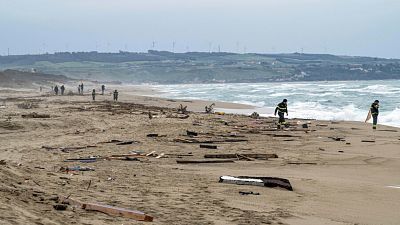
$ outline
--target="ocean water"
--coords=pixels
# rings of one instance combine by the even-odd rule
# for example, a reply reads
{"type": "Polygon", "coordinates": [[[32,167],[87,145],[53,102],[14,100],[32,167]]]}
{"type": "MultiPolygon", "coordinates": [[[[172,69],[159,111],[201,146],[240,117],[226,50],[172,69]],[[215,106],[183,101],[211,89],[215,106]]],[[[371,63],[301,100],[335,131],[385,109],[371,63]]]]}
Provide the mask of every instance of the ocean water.
{"type": "Polygon", "coordinates": [[[273,111],[277,104],[285,98],[288,99],[289,118],[305,118],[327,120],[335,120],[364,121],[368,112],[371,103],[377,98],[380,102],[380,114],[378,120],[378,124],[382,124],[400,127],[400,80],[381,80],[376,81],[340,81],[318,82],[276,83],[241,83],[219,84],[196,84],[174,85],[159,85],[153,86],[162,93],[162,97],[181,99],[197,99],[248,104],[257,107],[253,110],[227,110],[231,112],[243,113],[248,114],[255,111],[264,116],[273,116],[273,111]]]}

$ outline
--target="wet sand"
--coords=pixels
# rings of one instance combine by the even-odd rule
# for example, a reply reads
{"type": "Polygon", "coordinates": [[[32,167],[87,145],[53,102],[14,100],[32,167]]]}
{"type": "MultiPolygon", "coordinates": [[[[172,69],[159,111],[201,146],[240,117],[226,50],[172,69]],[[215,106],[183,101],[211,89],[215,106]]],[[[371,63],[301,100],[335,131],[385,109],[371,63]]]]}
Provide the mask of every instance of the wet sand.
{"type": "MultiPolygon", "coordinates": [[[[386,126],[379,126],[377,131],[372,131],[370,123],[303,120],[291,120],[289,129],[275,131],[277,118],[253,119],[243,115],[228,114],[224,115],[206,114],[201,112],[208,101],[182,101],[139,96],[140,91],[136,89],[131,92],[120,87],[120,102],[112,102],[110,93],[98,97],[94,103],[88,93],[84,96],[55,96],[23,91],[0,91],[0,161],[0,206],[0,224],[147,224],[129,219],[69,207],[64,211],[53,210],[54,197],[61,195],[88,202],[95,202],[142,211],[154,217],[152,224],[369,224],[400,224],[400,188],[394,188],[400,185],[400,129],[386,126]],[[224,175],[279,177],[289,179],[294,190],[219,183],[219,177],[224,175]],[[200,160],[211,153],[276,153],[278,158],[251,161],[237,160],[233,163],[199,164],[177,164],[176,160],[200,160]],[[126,154],[132,151],[164,153],[168,158],[137,157],[138,161],[116,160],[98,160],[92,163],[63,162],[69,158],[126,154]],[[183,143],[178,140],[215,141],[218,149],[199,148],[199,143],[183,143]],[[96,171],[61,172],[60,167],[82,166],[92,168],[96,171]],[[187,105],[190,112],[185,120],[175,109],[181,104],[187,105]],[[138,141],[127,145],[106,142],[111,140],[138,141]],[[34,112],[51,118],[22,118],[34,112]],[[240,195],[238,191],[253,191],[260,195],[240,195]],[[188,138],[186,130],[198,132],[198,136],[188,138]],[[228,139],[246,139],[242,142],[223,142],[228,139]],[[161,137],[146,137],[152,133],[156,133],[161,137]],[[302,128],[302,124],[307,124],[308,128],[302,128]],[[151,111],[152,119],[148,118],[151,111]]],[[[217,108],[251,109],[250,106],[217,102],[217,108]]]]}

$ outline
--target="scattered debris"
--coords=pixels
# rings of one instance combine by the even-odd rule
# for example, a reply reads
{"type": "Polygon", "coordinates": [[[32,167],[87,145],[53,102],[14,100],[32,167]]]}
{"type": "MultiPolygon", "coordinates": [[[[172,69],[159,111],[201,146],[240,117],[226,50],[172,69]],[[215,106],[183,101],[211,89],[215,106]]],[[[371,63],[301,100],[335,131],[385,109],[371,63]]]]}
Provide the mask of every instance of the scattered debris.
{"type": "Polygon", "coordinates": [[[135,142],[135,144],[139,142],[133,141],[124,141],[126,142],[120,142],[115,144],[118,145],[127,145],[134,144],[135,142]]]}
{"type": "Polygon", "coordinates": [[[156,133],[150,133],[152,134],[147,134],[147,137],[158,137],[160,136],[156,133]]]}
{"type": "Polygon", "coordinates": [[[260,116],[257,112],[253,112],[250,116],[250,118],[257,119],[261,118],[260,117],[260,116]]]}
{"type": "Polygon", "coordinates": [[[327,124],[318,124],[315,126],[327,127],[329,125],[327,124]]]}
{"type": "Polygon", "coordinates": [[[310,127],[307,125],[309,124],[302,124],[302,128],[306,128],[305,129],[310,127]]]}
{"type": "Polygon", "coordinates": [[[368,142],[372,143],[376,141],[374,140],[361,140],[361,142],[368,142]]]}
{"type": "Polygon", "coordinates": [[[345,141],[345,138],[343,137],[327,137],[329,138],[336,141],[345,141]]]}
{"type": "Polygon", "coordinates": [[[246,157],[254,159],[261,159],[268,160],[268,158],[277,158],[279,157],[275,154],[269,154],[251,153],[236,153],[232,154],[206,154],[205,153],[204,158],[225,158],[223,159],[232,158],[238,158],[238,155],[244,157],[246,157]]]}
{"type": "Polygon", "coordinates": [[[337,152],[344,153],[344,151],[340,150],[337,152]]]}
{"type": "Polygon", "coordinates": [[[177,160],[175,161],[179,164],[189,164],[206,163],[234,163],[234,160],[177,160]]]}
{"type": "Polygon", "coordinates": [[[214,113],[213,112],[213,109],[215,105],[215,103],[210,104],[212,105],[206,106],[205,107],[205,113],[210,114],[214,113]]]}
{"type": "Polygon", "coordinates": [[[6,165],[6,161],[4,160],[0,160],[0,165],[6,165]]]}
{"type": "Polygon", "coordinates": [[[200,144],[200,148],[216,149],[217,149],[217,146],[216,145],[212,145],[200,144]]]}
{"type": "Polygon", "coordinates": [[[249,140],[245,139],[229,139],[211,140],[206,140],[190,139],[186,139],[176,138],[172,141],[176,142],[187,143],[202,143],[209,144],[214,143],[231,142],[246,142],[249,140]]]}
{"type": "Polygon", "coordinates": [[[50,115],[48,114],[39,114],[35,112],[27,114],[22,114],[21,117],[24,118],[50,118],[50,115]]]}
{"type": "Polygon", "coordinates": [[[77,161],[83,163],[90,163],[95,162],[100,159],[103,159],[99,157],[89,157],[85,158],[69,158],[63,161],[66,162],[72,162],[77,161]]]}
{"type": "Polygon", "coordinates": [[[187,130],[187,132],[186,130],[187,136],[198,136],[198,133],[196,132],[187,130]]]}
{"type": "Polygon", "coordinates": [[[239,191],[239,194],[242,195],[260,195],[260,193],[251,191],[239,191]]]}
{"type": "Polygon", "coordinates": [[[55,147],[43,146],[41,147],[47,150],[58,150],[64,152],[68,152],[78,150],[90,148],[96,147],[98,146],[89,145],[87,146],[70,147],[55,147]]]}
{"type": "Polygon", "coordinates": [[[271,177],[260,177],[240,176],[236,177],[232,176],[221,176],[219,180],[219,182],[224,183],[236,184],[241,185],[252,185],[257,186],[272,187],[280,187],[286,189],[290,191],[293,191],[293,189],[289,181],[289,180],[283,178],[271,177]]]}
{"type": "Polygon", "coordinates": [[[187,107],[188,106],[183,106],[181,103],[180,106],[178,108],[178,113],[183,114],[188,114],[187,107]]]}
{"type": "Polygon", "coordinates": [[[156,152],[157,151],[153,151],[145,155],[145,156],[149,157],[147,156],[154,156],[156,152]]]}
{"type": "Polygon", "coordinates": [[[317,163],[315,162],[287,162],[287,164],[292,164],[299,165],[303,164],[312,165],[317,165],[317,163]]]}
{"type": "Polygon", "coordinates": [[[155,159],[165,158],[166,157],[164,153],[162,153],[154,158],[157,158],[155,159]]]}
{"type": "Polygon", "coordinates": [[[67,209],[67,205],[63,204],[57,204],[53,205],[53,208],[56,210],[63,211],[67,209]]]}
{"type": "Polygon", "coordinates": [[[61,167],[60,170],[62,172],[77,171],[94,171],[95,169],[88,167],[75,166],[73,167],[61,167]]]}
{"type": "Polygon", "coordinates": [[[76,206],[82,209],[84,209],[90,211],[96,211],[104,213],[113,216],[120,216],[133,219],[140,221],[145,221],[149,222],[153,221],[153,217],[150,216],[144,213],[139,211],[122,208],[120,208],[108,205],[104,205],[95,203],[86,203],[75,200],[68,197],[61,197],[60,199],[59,197],[59,202],[67,204],[76,206]]]}

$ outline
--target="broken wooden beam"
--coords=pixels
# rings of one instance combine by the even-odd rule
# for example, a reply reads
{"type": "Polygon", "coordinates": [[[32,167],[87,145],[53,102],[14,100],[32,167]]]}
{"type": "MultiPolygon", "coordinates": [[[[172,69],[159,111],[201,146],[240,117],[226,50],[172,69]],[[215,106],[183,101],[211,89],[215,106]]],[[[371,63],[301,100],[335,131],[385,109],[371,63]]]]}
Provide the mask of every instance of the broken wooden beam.
{"type": "Polygon", "coordinates": [[[283,178],[273,177],[260,177],[240,176],[236,177],[230,176],[221,176],[219,180],[220,183],[225,183],[241,185],[248,185],[261,186],[274,188],[272,187],[278,187],[286,189],[290,191],[293,191],[293,189],[289,181],[289,180],[283,178]]]}
{"type": "Polygon", "coordinates": [[[200,148],[216,149],[217,149],[217,146],[216,145],[212,145],[200,144],[200,148]]]}
{"type": "Polygon", "coordinates": [[[287,162],[287,164],[302,165],[300,164],[313,165],[317,165],[317,163],[315,162],[287,162]]]}
{"type": "Polygon", "coordinates": [[[22,118],[50,118],[50,115],[46,114],[39,114],[35,112],[27,114],[25,114],[21,115],[22,118]]]}
{"type": "Polygon", "coordinates": [[[120,142],[115,144],[118,145],[129,145],[135,143],[139,143],[135,141],[124,141],[126,142],[120,142]]]}
{"type": "Polygon", "coordinates": [[[237,158],[238,155],[245,156],[243,157],[248,157],[254,159],[263,159],[267,160],[269,158],[278,158],[277,154],[269,154],[251,153],[235,153],[231,154],[206,154],[205,153],[204,158],[221,158],[225,159],[232,158],[237,158]]]}
{"type": "Polygon", "coordinates": [[[235,161],[233,160],[177,160],[175,161],[179,164],[189,164],[206,163],[232,163],[235,161]]]}
{"type": "Polygon", "coordinates": [[[134,219],[138,221],[144,221],[149,222],[153,221],[153,217],[150,216],[140,211],[133,210],[106,205],[94,203],[87,203],[76,200],[66,197],[59,197],[59,202],[76,206],[82,209],[90,211],[96,211],[104,213],[108,215],[115,216],[120,216],[122,217],[134,219]]]}
{"type": "Polygon", "coordinates": [[[208,144],[215,143],[232,142],[246,142],[249,140],[245,139],[224,139],[206,140],[200,140],[192,138],[188,138],[184,139],[180,138],[176,138],[172,140],[175,142],[188,143],[208,144]]]}
{"type": "Polygon", "coordinates": [[[361,142],[368,142],[372,143],[376,141],[374,140],[361,140],[361,142]]]}
{"type": "Polygon", "coordinates": [[[198,136],[198,133],[193,131],[188,130],[186,131],[187,135],[188,136],[198,136]]]}

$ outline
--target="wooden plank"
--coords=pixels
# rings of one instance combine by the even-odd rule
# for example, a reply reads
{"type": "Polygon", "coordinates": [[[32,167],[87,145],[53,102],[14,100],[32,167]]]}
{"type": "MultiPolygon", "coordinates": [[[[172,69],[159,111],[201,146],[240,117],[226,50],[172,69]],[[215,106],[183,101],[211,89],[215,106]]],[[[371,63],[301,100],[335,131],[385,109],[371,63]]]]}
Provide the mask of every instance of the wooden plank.
{"type": "Polygon", "coordinates": [[[361,142],[368,142],[372,143],[376,141],[374,140],[361,140],[361,142]]]}
{"type": "Polygon", "coordinates": [[[234,163],[234,160],[177,160],[175,161],[179,164],[189,164],[206,163],[234,163]]]}
{"type": "Polygon", "coordinates": [[[264,159],[273,158],[277,158],[279,157],[275,154],[269,154],[251,153],[234,153],[232,154],[206,154],[205,153],[204,158],[225,158],[223,159],[232,158],[237,158],[237,156],[238,154],[243,156],[255,159],[264,159]]]}
{"type": "Polygon", "coordinates": [[[153,221],[153,217],[152,217],[148,215],[143,212],[139,211],[116,207],[108,205],[106,205],[95,203],[86,203],[66,197],[60,197],[59,201],[72,205],[74,205],[82,209],[84,209],[90,211],[96,211],[104,213],[108,215],[115,216],[120,216],[122,217],[134,219],[140,221],[145,221],[149,222],[153,221]]]}
{"type": "Polygon", "coordinates": [[[299,165],[303,164],[312,165],[317,165],[317,163],[315,162],[287,162],[287,164],[292,164],[299,165]]]}
{"type": "Polygon", "coordinates": [[[217,146],[216,145],[212,145],[200,144],[200,148],[216,149],[217,149],[217,146]]]}

